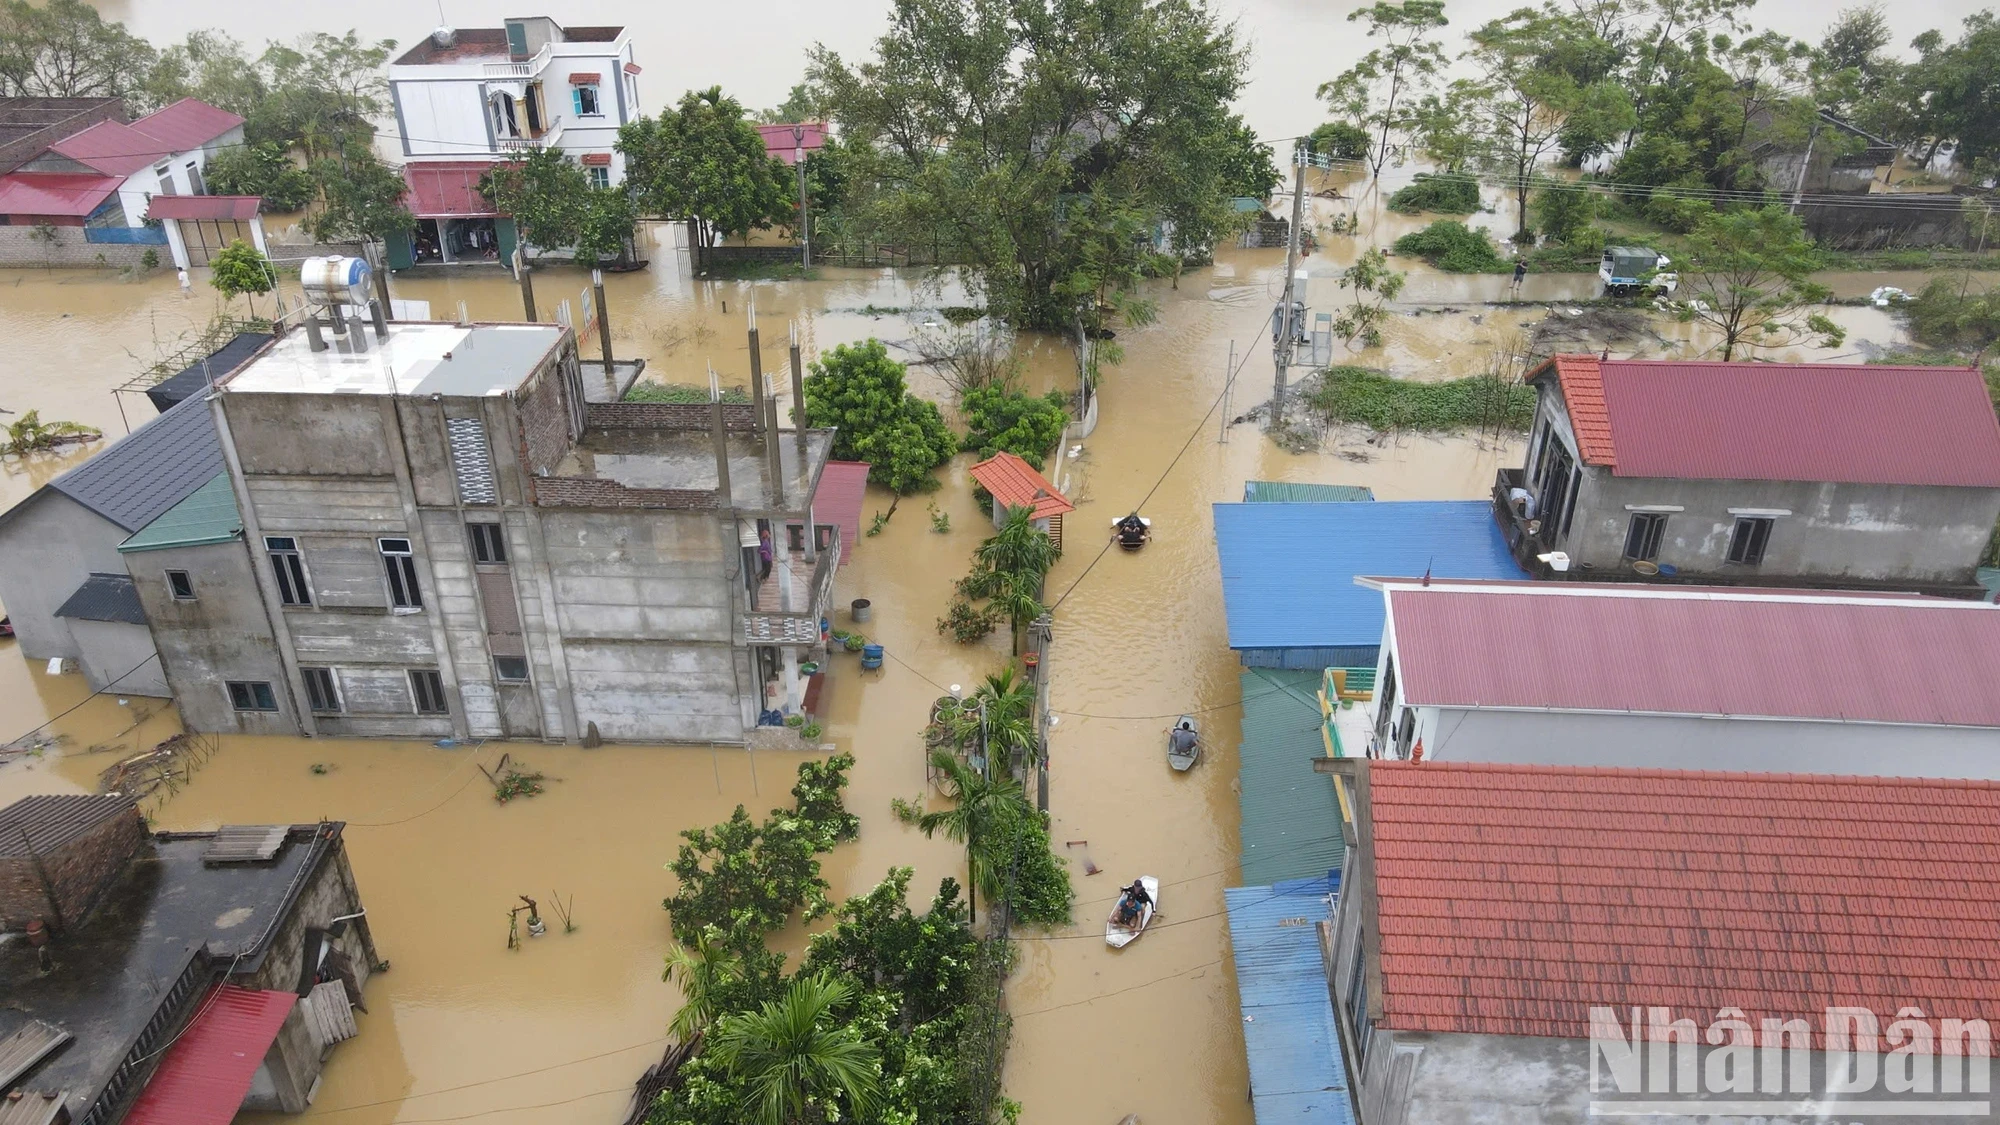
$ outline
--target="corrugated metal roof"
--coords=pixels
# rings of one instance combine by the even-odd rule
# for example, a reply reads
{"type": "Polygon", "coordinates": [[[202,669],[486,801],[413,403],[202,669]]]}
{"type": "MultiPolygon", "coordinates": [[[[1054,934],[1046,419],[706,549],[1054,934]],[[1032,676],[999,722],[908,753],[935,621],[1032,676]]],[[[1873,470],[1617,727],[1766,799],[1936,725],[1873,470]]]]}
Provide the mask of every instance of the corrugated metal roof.
{"type": "Polygon", "coordinates": [[[827,137],[827,126],[822,122],[760,124],[755,126],[764,142],[768,155],[779,159],[788,166],[795,163],[795,150],[802,149],[809,155],[823,147],[827,137]],[[802,141],[794,129],[803,134],[802,141]]]}
{"type": "Polygon", "coordinates": [[[412,214],[418,218],[466,217],[491,217],[499,214],[493,203],[478,192],[480,178],[498,164],[498,160],[476,161],[437,161],[406,164],[402,172],[409,187],[407,203],[412,214]]]}
{"type": "Polygon", "coordinates": [[[1331,919],[1339,885],[1337,875],[1323,874],[1316,878],[1226,889],[1225,894],[1255,1115],[1259,1125],[1352,1125],[1355,1117],[1317,935],[1317,922],[1331,919]]]}
{"type": "Polygon", "coordinates": [[[52,480],[50,486],[130,532],[136,532],[210,481],[225,466],[209,405],[198,396],[181,402],[77,467],[52,480]]]}
{"type": "Polygon", "coordinates": [[[133,580],[128,574],[93,573],[53,612],[56,617],[93,621],[145,625],[147,620],[133,580]]]}
{"type": "Polygon", "coordinates": [[[174,152],[190,151],[217,139],[246,122],[243,117],[189,96],[132,122],[131,127],[155,139],[158,143],[174,152]]]}
{"type": "Polygon", "coordinates": [[[243,524],[227,474],[219,472],[215,477],[121,544],[118,549],[122,554],[168,548],[230,542],[242,536],[243,524]]]}
{"type": "Polygon", "coordinates": [[[26,857],[30,843],[37,853],[46,853],[82,836],[105,821],[129,812],[135,806],[130,798],[108,795],[71,794],[67,795],[36,795],[22,798],[0,810],[0,857],[26,857]]]}
{"type": "Polygon", "coordinates": [[[1765,717],[2000,727],[2000,608],[1983,602],[1779,592],[1517,585],[1418,587],[1399,583],[1388,590],[1403,697],[1412,703],[1450,706],[1765,717]]]}
{"type": "Polygon", "coordinates": [[[274,858],[287,839],[289,827],[285,825],[223,825],[215,833],[208,848],[201,857],[207,866],[268,861],[274,858]]]}
{"type": "Polygon", "coordinates": [[[16,172],[0,177],[0,215],[87,217],[118,189],[122,181],[119,177],[64,173],[30,173],[16,172]]]}
{"type": "Polygon", "coordinates": [[[995,502],[1008,508],[1032,507],[1034,517],[1038,519],[1073,511],[1074,507],[1053,485],[1022,458],[1012,453],[1003,451],[970,467],[970,473],[978,483],[994,496],[995,502]]]}
{"type": "Polygon", "coordinates": [[[1805,1017],[1819,1036],[1828,1006],[1857,1006],[1885,1014],[1913,1004],[1931,1018],[1994,1019],[2000,1004],[2000,783],[1984,782],[1382,761],[1369,770],[1373,841],[1386,1027],[1419,1031],[1586,1038],[1591,1007],[1668,1006],[1683,1014],[1739,1007],[1749,1022],[1805,1017]]]}
{"type": "Polygon", "coordinates": [[[1286,503],[1309,502],[1344,502],[1371,501],[1375,499],[1371,489],[1365,486],[1252,480],[1244,483],[1244,502],[1271,502],[1286,503]]]}
{"type": "Polygon", "coordinates": [[[37,1019],[30,1020],[0,1041],[0,1092],[6,1091],[50,1054],[69,1042],[73,1037],[66,1030],[37,1019]]]}
{"type": "Polygon", "coordinates": [[[1355,575],[1419,576],[1428,571],[1439,577],[1520,579],[1524,576],[1509,554],[1487,501],[1401,501],[1366,503],[1272,504],[1215,504],[1214,517],[1231,649],[1372,646],[1381,642],[1384,619],[1380,594],[1353,585],[1355,575]]]}
{"type": "Polygon", "coordinates": [[[865,498],[869,465],[861,462],[829,461],[825,466],[813,498],[813,517],[821,522],[837,524],[840,528],[843,551],[841,562],[843,566],[851,561],[861,539],[860,518],[865,498]]]}
{"type": "Polygon", "coordinates": [[[96,123],[51,145],[50,150],[109,176],[123,177],[176,154],[162,150],[162,142],[122,122],[108,120],[96,123]]]}
{"type": "Polygon", "coordinates": [[[1269,883],[1321,874],[1340,865],[1344,851],[1338,802],[1332,779],[1313,770],[1312,762],[1326,755],[1320,730],[1322,721],[1316,693],[1322,673],[1257,669],[1240,672],[1239,683],[1242,698],[1238,788],[1241,817],[1241,877],[1245,883],[1269,883]]]}
{"type": "Polygon", "coordinates": [[[298,997],[290,992],[258,991],[220,984],[204,1002],[196,1018],[174,1042],[124,1120],[124,1125],[226,1125],[233,1120],[256,1071],[298,997]]]}

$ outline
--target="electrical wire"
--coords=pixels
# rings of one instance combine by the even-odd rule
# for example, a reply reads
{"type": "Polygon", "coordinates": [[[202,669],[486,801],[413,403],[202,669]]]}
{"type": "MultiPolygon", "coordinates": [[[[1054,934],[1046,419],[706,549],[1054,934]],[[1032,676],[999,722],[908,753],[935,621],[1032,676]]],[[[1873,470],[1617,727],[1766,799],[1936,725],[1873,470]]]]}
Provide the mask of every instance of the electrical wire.
{"type": "Polygon", "coordinates": [[[659,1037],[555,1064],[533,1069],[518,1071],[499,1077],[390,1098],[323,1109],[314,1107],[315,1117],[403,1103],[411,1100],[471,1089],[565,1068],[644,1048],[658,1047],[668,1042],[668,1037],[659,1037]]]}
{"type": "Polygon", "coordinates": [[[136,672],[147,663],[158,658],[157,653],[152,653],[120,675],[86,696],[70,707],[22,733],[5,745],[17,743],[31,736],[83,707],[99,696],[107,694],[113,686],[136,672]]]}

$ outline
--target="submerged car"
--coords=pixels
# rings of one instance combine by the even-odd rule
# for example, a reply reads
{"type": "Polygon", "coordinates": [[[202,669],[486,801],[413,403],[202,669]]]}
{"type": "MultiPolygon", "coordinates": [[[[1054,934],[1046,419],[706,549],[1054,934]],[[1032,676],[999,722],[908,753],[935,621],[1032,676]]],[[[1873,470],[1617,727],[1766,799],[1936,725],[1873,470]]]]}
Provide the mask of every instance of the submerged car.
{"type": "Polygon", "coordinates": [[[1599,274],[1603,287],[1603,295],[1617,297],[1641,296],[1648,297],[1672,294],[1677,287],[1677,275],[1666,271],[1671,259],[1650,248],[1609,247],[1604,250],[1600,264],[1599,274]]]}

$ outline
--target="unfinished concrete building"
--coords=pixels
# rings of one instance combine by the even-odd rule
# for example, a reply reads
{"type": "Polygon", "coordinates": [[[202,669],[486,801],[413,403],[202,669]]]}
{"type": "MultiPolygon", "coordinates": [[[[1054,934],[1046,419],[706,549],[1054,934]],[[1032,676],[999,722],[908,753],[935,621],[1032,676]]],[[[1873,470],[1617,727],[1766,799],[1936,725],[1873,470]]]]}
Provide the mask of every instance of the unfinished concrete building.
{"type": "Polygon", "coordinates": [[[831,431],[778,432],[776,396],[749,405],[620,403],[639,365],[580,364],[570,329],[544,324],[375,323],[296,330],[273,341],[221,380],[210,397],[232,493],[255,583],[218,581],[178,599],[166,587],[150,592],[148,615],[186,718],[195,728],[253,733],[411,737],[741,741],[768,711],[800,708],[799,652],[820,642],[841,546],[838,528],[813,520],[814,493],[831,447],[831,431]],[[182,654],[202,667],[176,675],[182,654]]]}

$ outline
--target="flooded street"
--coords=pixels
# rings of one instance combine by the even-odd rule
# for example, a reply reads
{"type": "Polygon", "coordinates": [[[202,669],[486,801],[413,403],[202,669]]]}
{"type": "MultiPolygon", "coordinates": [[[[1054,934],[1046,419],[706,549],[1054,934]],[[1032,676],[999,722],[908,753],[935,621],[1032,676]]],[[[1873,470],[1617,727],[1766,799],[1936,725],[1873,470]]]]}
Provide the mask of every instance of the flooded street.
{"type": "MultiPolygon", "coordinates": [[[[1102,384],[1102,423],[1070,465],[1078,511],[1048,589],[1054,612],[1051,837],[1074,865],[1077,924],[1061,933],[1024,934],[1008,1000],[1017,1022],[1004,1083],[1029,1122],[1198,1121],[1240,1125],[1252,1118],[1221,895],[1237,868],[1237,663],[1227,648],[1208,505],[1239,498],[1246,478],[1367,484],[1382,499],[1483,497],[1498,465],[1518,462],[1519,442],[1404,435],[1296,456],[1244,423],[1218,442],[1231,341],[1241,362],[1226,414],[1241,415],[1271,394],[1266,309],[1282,282],[1283,251],[1225,251],[1216,265],[1155,286],[1158,322],[1119,333],[1127,355],[1102,384]],[[1105,949],[1100,928],[1118,884],[1145,873],[1163,883],[1160,932],[1120,953],[1105,949]],[[1203,713],[1211,750],[1196,771],[1177,776],[1160,761],[1161,733],[1175,713],[1203,713]],[[1145,553],[1104,552],[1096,530],[1138,505],[1153,519],[1158,538],[1145,553]],[[1084,877],[1083,853],[1104,870],[1084,877]]],[[[381,951],[394,967],[370,986],[361,1035],[335,1053],[310,1118],[355,1125],[453,1121],[610,1123],[620,1118],[636,1075],[657,1058],[678,994],[658,979],[669,930],[661,903],[680,829],[721,821],[739,801],[758,814],[785,802],[798,756],[706,747],[581,749],[529,743],[442,750],[426,744],[229,738],[180,791],[146,804],[160,828],[340,818],[381,951]],[[578,928],[506,949],[506,911],[521,895],[574,897],[578,928]],[[475,763],[493,764],[503,750],[552,778],[545,795],[499,806],[475,763]]],[[[876,674],[836,657],[827,738],[858,757],[848,798],[864,830],[824,861],[836,897],[866,891],[894,864],[914,864],[923,895],[961,866],[960,850],[895,823],[888,802],[923,791],[921,723],[945,684],[969,684],[1006,661],[1004,639],[961,648],[932,628],[984,528],[961,456],[932,497],[907,498],[880,536],[860,539],[836,584],[836,605],[867,596],[877,608],[867,631],[896,658],[876,674]],[[952,531],[934,533],[924,511],[930,501],[952,516],[952,531]]],[[[825,270],[811,282],[714,282],[691,278],[661,249],[647,272],[607,277],[616,353],[646,358],[649,378],[672,382],[746,379],[745,308],[755,299],[770,371],[780,365],[786,321],[797,322],[808,354],[872,336],[907,344],[936,306],[964,300],[889,271],[825,270]]],[[[110,391],[216,308],[203,278],[185,301],[169,276],[128,283],[97,273],[0,276],[0,327],[16,345],[4,404],[123,431],[110,391]]],[[[0,796],[91,790],[103,769],[177,729],[171,707],[154,700],[85,699],[81,676],[52,676],[0,651],[0,709],[22,729],[53,716],[60,747],[0,770],[0,796]]],[[[1558,308],[1481,306],[1473,283],[1417,269],[1413,282],[1460,294],[1400,301],[1380,347],[1335,355],[1420,380],[1465,376],[1558,308]]],[[[519,290],[497,272],[395,279],[397,297],[431,301],[434,316],[518,319],[519,290]]],[[[1060,342],[1023,338],[1025,386],[1072,390],[1075,360],[1060,342]]],[[[1332,275],[1355,254],[1354,238],[1337,237],[1308,261],[1310,305],[1332,310],[1342,298],[1332,275]]],[[[11,466],[4,484],[10,505],[84,453],[11,466]]],[[[1836,308],[1855,335],[1888,344],[1898,331],[1880,309],[1836,308]]],[[[535,275],[545,312],[587,283],[582,271],[554,268],[535,275]]],[[[1655,318],[1656,355],[1706,347],[1690,327],[1655,318]]],[[[944,389],[927,369],[912,368],[911,386],[934,398],[944,389]]],[[[890,495],[871,489],[862,516],[889,509],[890,495]]],[[[152,408],[131,398],[135,422],[152,408]]]]}

